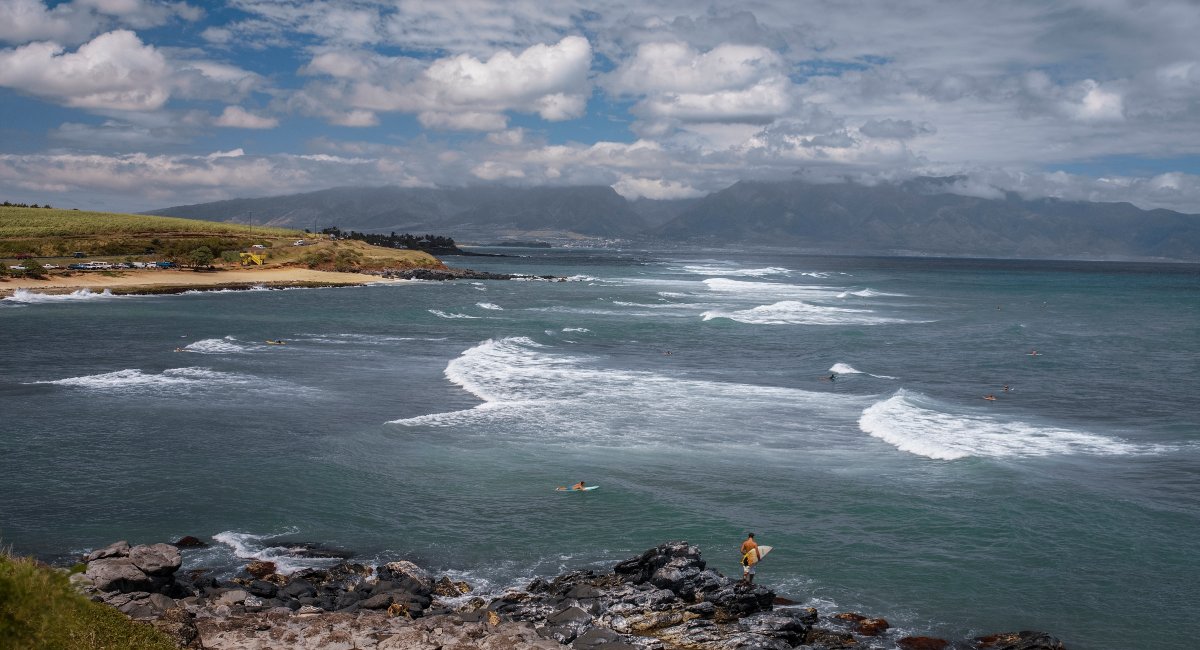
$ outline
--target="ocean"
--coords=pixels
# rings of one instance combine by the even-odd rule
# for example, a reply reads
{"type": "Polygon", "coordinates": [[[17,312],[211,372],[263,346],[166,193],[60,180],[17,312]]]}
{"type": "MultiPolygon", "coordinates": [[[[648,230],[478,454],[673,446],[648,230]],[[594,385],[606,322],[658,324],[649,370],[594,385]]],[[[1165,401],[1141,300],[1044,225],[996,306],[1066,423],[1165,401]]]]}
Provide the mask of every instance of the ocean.
{"type": "Polygon", "coordinates": [[[196,293],[133,298],[91,293],[46,297],[20,292],[0,305],[0,543],[45,558],[63,558],[122,539],[144,544],[194,535],[214,545],[185,553],[185,566],[231,572],[251,558],[275,559],[285,570],[331,562],[290,552],[305,542],[344,552],[363,562],[403,558],[493,592],[569,569],[604,568],[664,541],[682,539],[700,546],[711,567],[737,576],[738,546],[748,530],[776,550],[760,567],[758,582],[822,612],[857,611],[889,619],[896,635],[925,634],[949,638],[1034,628],[1058,635],[1071,649],[1194,648],[1200,636],[1200,563],[1195,560],[1200,523],[1200,265],[837,257],[758,250],[489,249],[512,257],[447,257],[448,264],[485,271],[559,275],[569,280],[418,282],[350,288],[196,293]],[[585,494],[553,491],[580,480],[601,488],[585,494]]]}

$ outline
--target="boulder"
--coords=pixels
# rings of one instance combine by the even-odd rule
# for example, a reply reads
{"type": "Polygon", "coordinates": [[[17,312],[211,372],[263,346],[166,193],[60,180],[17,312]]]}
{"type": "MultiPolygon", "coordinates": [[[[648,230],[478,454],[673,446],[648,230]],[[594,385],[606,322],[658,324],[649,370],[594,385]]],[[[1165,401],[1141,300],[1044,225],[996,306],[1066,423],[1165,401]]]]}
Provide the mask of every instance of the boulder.
{"type": "Polygon", "coordinates": [[[279,590],[278,586],[273,583],[263,580],[253,580],[246,588],[252,595],[264,598],[274,598],[277,594],[279,590]]]}
{"type": "Polygon", "coordinates": [[[285,597],[298,599],[302,597],[315,595],[317,591],[313,585],[307,581],[302,579],[297,579],[289,582],[286,586],[279,590],[278,594],[285,597]]]}
{"type": "Polygon", "coordinates": [[[761,637],[781,640],[792,646],[802,643],[807,637],[811,626],[805,622],[803,613],[782,611],[784,612],[767,612],[757,614],[740,619],[738,623],[738,629],[743,632],[761,637]]]}
{"type": "Polygon", "coordinates": [[[885,619],[879,618],[867,618],[858,622],[857,631],[864,636],[878,636],[890,628],[890,624],[885,619]]]}
{"type": "Polygon", "coordinates": [[[1022,632],[996,634],[975,638],[976,648],[988,650],[1065,650],[1063,643],[1058,639],[1046,633],[1033,631],[1020,631],[1022,632]]]}
{"type": "Polygon", "coordinates": [[[385,580],[397,583],[401,589],[415,594],[432,595],[434,588],[434,582],[429,573],[414,563],[407,561],[389,562],[377,570],[377,574],[380,580],[385,580]]]}
{"type": "Polygon", "coordinates": [[[456,597],[468,593],[472,590],[469,584],[463,581],[452,581],[448,576],[442,576],[434,586],[432,594],[443,597],[456,597]]]}
{"type": "Polygon", "coordinates": [[[118,557],[125,557],[129,555],[130,546],[127,541],[122,540],[114,543],[102,549],[93,551],[85,556],[84,560],[89,563],[99,559],[118,557]]]}
{"type": "Polygon", "coordinates": [[[172,544],[178,548],[204,548],[210,545],[193,536],[184,536],[172,544]]]}
{"type": "Polygon", "coordinates": [[[125,593],[137,591],[150,591],[153,587],[152,580],[127,557],[108,557],[90,562],[85,573],[86,577],[91,580],[95,588],[102,592],[117,591],[125,593]]]}
{"type": "Polygon", "coordinates": [[[647,583],[659,569],[669,564],[675,569],[682,571],[693,567],[698,572],[704,570],[705,564],[699,549],[690,545],[685,541],[675,541],[662,544],[643,552],[640,556],[618,563],[614,568],[614,572],[628,581],[637,584],[647,583]]]}
{"type": "Polygon", "coordinates": [[[246,572],[250,575],[259,579],[263,579],[272,574],[276,573],[277,569],[275,562],[255,560],[249,563],[245,568],[246,572]]]}
{"type": "Polygon", "coordinates": [[[618,633],[599,627],[590,629],[575,638],[571,645],[576,650],[618,650],[625,649],[632,650],[633,647],[623,642],[623,638],[618,633]]]}
{"type": "Polygon", "coordinates": [[[156,576],[170,576],[181,567],[182,559],[179,549],[172,545],[163,543],[133,546],[129,551],[129,559],[147,575],[156,576]]]}
{"type": "Polygon", "coordinates": [[[231,606],[236,604],[243,603],[247,598],[252,597],[250,593],[241,589],[233,589],[220,594],[215,601],[217,605],[231,606]]]}
{"type": "Polygon", "coordinates": [[[897,640],[897,646],[902,650],[944,650],[950,645],[948,641],[943,639],[931,637],[920,636],[914,637],[910,636],[901,638],[897,640]]]}
{"type": "Polygon", "coordinates": [[[362,609],[376,610],[383,609],[387,609],[396,601],[391,593],[380,593],[360,601],[358,606],[362,609]]]}

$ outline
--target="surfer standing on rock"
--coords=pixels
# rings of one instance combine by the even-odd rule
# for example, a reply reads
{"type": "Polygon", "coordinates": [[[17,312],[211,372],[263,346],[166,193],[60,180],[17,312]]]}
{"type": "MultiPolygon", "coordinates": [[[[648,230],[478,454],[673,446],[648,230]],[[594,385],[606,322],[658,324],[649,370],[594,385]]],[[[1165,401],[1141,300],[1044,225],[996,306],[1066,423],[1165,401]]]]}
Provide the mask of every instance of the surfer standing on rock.
{"type": "Polygon", "coordinates": [[[748,585],[752,584],[755,573],[755,564],[757,561],[758,546],[754,539],[754,533],[749,531],[747,539],[741,544],[741,563],[743,567],[743,583],[748,585]],[[750,560],[753,553],[753,561],[750,560]]]}

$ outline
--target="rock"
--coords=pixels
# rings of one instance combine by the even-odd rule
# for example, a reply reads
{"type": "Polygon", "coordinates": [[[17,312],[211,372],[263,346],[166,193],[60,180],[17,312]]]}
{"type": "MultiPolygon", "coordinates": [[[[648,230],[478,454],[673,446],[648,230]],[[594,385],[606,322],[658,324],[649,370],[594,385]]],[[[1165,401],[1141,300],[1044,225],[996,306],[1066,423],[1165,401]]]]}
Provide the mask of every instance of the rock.
{"type": "Polygon", "coordinates": [[[274,598],[280,589],[274,584],[264,580],[253,580],[246,588],[252,595],[264,598],[274,598]]]}
{"type": "Polygon", "coordinates": [[[160,614],[176,608],[177,604],[175,600],[161,593],[153,593],[148,598],[149,602],[160,614]]]}
{"type": "Polygon", "coordinates": [[[761,637],[782,640],[790,647],[802,643],[807,637],[810,627],[805,621],[802,613],[785,611],[761,613],[743,618],[738,622],[738,629],[743,632],[761,637]]]}
{"type": "Polygon", "coordinates": [[[215,601],[217,605],[230,606],[244,602],[251,594],[245,590],[237,589],[233,589],[220,594],[215,601]]]}
{"type": "Polygon", "coordinates": [[[950,646],[949,642],[943,639],[931,637],[920,636],[916,637],[903,637],[897,641],[897,646],[902,650],[943,650],[950,646]]]}
{"type": "Polygon", "coordinates": [[[1023,631],[1014,633],[1002,633],[975,638],[976,647],[988,650],[1065,650],[1063,643],[1058,639],[1046,633],[1033,631],[1023,631]]]}
{"type": "Polygon", "coordinates": [[[298,598],[315,595],[317,592],[316,588],[306,580],[296,579],[290,582],[284,587],[278,591],[278,594],[290,598],[298,598]]]}
{"type": "Polygon", "coordinates": [[[210,545],[197,538],[192,536],[184,536],[172,544],[178,548],[204,548],[210,545]]]}
{"type": "Polygon", "coordinates": [[[866,618],[858,623],[857,629],[859,633],[865,636],[878,636],[891,627],[886,619],[878,618],[866,618]]]}
{"type": "Polygon", "coordinates": [[[731,635],[720,644],[721,650],[791,650],[793,646],[785,641],[779,639],[748,633],[736,633],[731,635]]]}
{"type": "Polygon", "coordinates": [[[129,559],[146,574],[152,576],[169,576],[179,569],[183,560],[179,549],[169,544],[159,543],[150,545],[140,545],[132,547],[129,551],[129,559]]]}
{"type": "Polygon", "coordinates": [[[122,540],[114,543],[102,549],[96,550],[85,556],[85,562],[89,563],[99,559],[118,557],[125,557],[129,555],[130,546],[127,541],[122,540]]]}
{"type": "Polygon", "coordinates": [[[452,581],[448,576],[442,576],[433,587],[432,594],[444,597],[456,597],[470,592],[471,588],[468,583],[461,581],[452,581]]]}
{"type": "Polygon", "coordinates": [[[151,579],[127,557],[108,557],[90,562],[85,574],[97,590],[104,592],[111,591],[129,592],[138,591],[148,591],[153,587],[151,579]]]}
{"type": "Polygon", "coordinates": [[[655,635],[668,644],[674,646],[682,646],[687,648],[711,646],[721,641],[722,636],[720,628],[713,621],[698,619],[660,630],[655,635]]]}
{"type": "Polygon", "coordinates": [[[676,541],[662,544],[643,552],[640,556],[623,561],[614,567],[614,572],[635,584],[647,583],[657,571],[669,563],[676,569],[681,571],[688,568],[694,568],[698,571],[703,571],[705,564],[698,548],[690,546],[686,541],[676,541]]]}
{"type": "Polygon", "coordinates": [[[387,609],[396,601],[391,593],[381,593],[370,597],[359,602],[359,607],[363,609],[375,610],[382,609],[387,609]]]}
{"type": "Polygon", "coordinates": [[[376,571],[380,580],[386,580],[398,583],[403,590],[416,594],[429,595],[433,593],[434,585],[433,578],[423,569],[410,561],[399,561],[388,563],[376,571]]]}
{"type": "Polygon", "coordinates": [[[193,648],[198,635],[194,622],[194,617],[181,606],[165,611],[163,615],[151,622],[153,626],[171,638],[179,648],[193,648]]]}
{"type": "Polygon", "coordinates": [[[621,635],[608,629],[598,628],[592,628],[581,634],[570,645],[576,650],[617,650],[623,648],[633,649],[630,645],[623,643],[621,635]]]}
{"type": "Polygon", "coordinates": [[[246,572],[255,578],[262,579],[272,574],[276,573],[277,569],[275,562],[255,560],[249,563],[245,568],[246,572]]]}
{"type": "Polygon", "coordinates": [[[806,636],[805,643],[814,646],[831,649],[853,648],[858,645],[853,635],[846,633],[840,633],[818,628],[811,628],[806,636]]]}

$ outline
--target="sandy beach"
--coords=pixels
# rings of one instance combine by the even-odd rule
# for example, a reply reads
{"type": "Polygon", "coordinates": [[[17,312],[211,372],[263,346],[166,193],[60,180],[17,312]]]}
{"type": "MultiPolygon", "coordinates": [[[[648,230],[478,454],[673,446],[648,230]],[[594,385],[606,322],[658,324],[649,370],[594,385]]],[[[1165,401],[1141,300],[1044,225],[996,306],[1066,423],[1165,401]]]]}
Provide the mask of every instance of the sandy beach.
{"type": "Polygon", "coordinates": [[[198,272],[190,270],[138,269],[104,273],[100,272],[79,272],[69,276],[53,275],[45,279],[11,278],[0,282],[0,298],[8,297],[20,289],[50,294],[61,294],[83,289],[98,291],[109,289],[116,293],[157,293],[172,287],[190,289],[235,287],[258,284],[275,287],[322,285],[326,286],[357,285],[389,281],[373,275],[315,270],[305,268],[283,267],[263,269],[238,269],[198,272]]]}

